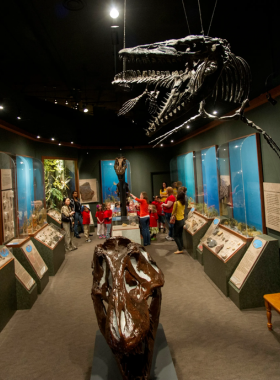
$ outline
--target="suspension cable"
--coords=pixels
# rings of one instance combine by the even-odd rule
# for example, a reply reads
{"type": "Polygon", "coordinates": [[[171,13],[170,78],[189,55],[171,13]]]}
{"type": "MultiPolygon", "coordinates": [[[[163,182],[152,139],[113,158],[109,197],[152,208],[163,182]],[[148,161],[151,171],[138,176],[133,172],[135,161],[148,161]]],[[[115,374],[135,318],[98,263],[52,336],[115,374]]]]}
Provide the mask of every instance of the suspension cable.
{"type": "Polygon", "coordinates": [[[182,0],[182,3],[183,7],[186,20],[188,29],[189,35],[191,34],[188,20],[185,6],[184,1],[185,0],[182,0]]]}
{"type": "Polygon", "coordinates": [[[208,31],[207,35],[209,36],[210,30],[212,23],[214,15],[216,9],[217,3],[218,0],[216,0],[212,15],[208,31]]]}
{"type": "MultiPolygon", "coordinates": [[[[126,46],[126,0],[124,0],[124,29],[123,44],[123,48],[127,47],[126,46]]],[[[127,71],[126,70],[126,59],[124,56],[123,61],[123,72],[127,71]]]]}
{"type": "Polygon", "coordinates": [[[201,32],[204,37],[204,32],[202,20],[202,17],[200,4],[200,0],[198,0],[198,4],[200,17],[201,27],[201,32]]]}

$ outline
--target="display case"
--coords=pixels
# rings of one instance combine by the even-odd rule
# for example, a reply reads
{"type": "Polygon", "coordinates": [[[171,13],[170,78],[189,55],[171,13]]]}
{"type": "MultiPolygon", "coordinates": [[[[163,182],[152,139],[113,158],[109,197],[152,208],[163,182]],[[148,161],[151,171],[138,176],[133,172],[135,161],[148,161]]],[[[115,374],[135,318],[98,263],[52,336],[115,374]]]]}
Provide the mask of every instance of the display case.
{"type": "Polygon", "coordinates": [[[0,331],[4,328],[15,312],[16,310],[16,287],[15,268],[14,259],[9,255],[9,251],[3,244],[0,248],[0,331]]]}
{"type": "Polygon", "coordinates": [[[221,223],[216,225],[211,235],[207,237],[203,244],[203,253],[204,271],[225,295],[228,296],[228,281],[245,253],[253,238],[247,238],[225,227],[221,223]]]}
{"type": "Polygon", "coordinates": [[[210,225],[208,229],[201,239],[200,240],[198,245],[197,246],[197,258],[201,265],[203,265],[203,243],[206,243],[208,238],[211,236],[216,229],[220,222],[220,220],[219,218],[215,218],[210,225]]]}
{"type": "MultiPolygon", "coordinates": [[[[116,173],[114,169],[115,160],[100,160],[101,174],[101,180],[102,198],[102,202],[111,202],[115,203],[121,201],[117,194],[117,185],[119,181],[116,173]]],[[[125,174],[125,181],[128,185],[129,190],[132,191],[131,184],[131,167],[130,162],[126,159],[127,167],[125,174]]]]}
{"type": "Polygon", "coordinates": [[[197,259],[197,246],[202,237],[205,233],[211,222],[211,220],[196,212],[194,207],[189,211],[187,220],[185,221],[183,237],[183,242],[184,246],[190,255],[195,259],[197,259]]]}
{"type": "Polygon", "coordinates": [[[195,152],[195,167],[197,186],[197,192],[196,201],[193,205],[198,213],[203,215],[208,218],[213,218],[219,215],[219,192],[218,183],[217,160],[217,146],[212,146],[195,152]]]}
{"type": "Polygon", "coordinates": [[[48,268],[38,251],[33,242],[28,237],[24,239],[15,239],[10,242],[6,245],[12,252],[12,253],[17,259],[20,263],[36,282],[38,289],[38,293],[41,294],[47,284],[49,280],[49,275],[48,268]]]}
{"type": "Polygon", "coordinates": [[[17,234],[17,228],[16,205],[16,173],[14,161],[7,154],[0,152],[0,193],[1,197],[0,202],[0,244],[4,244],[14,238],[17,234]]]}
{"type": "Polygon", "coordinates": [[[65,231],[62,229],[51,223],[51,224],[45,226],[32,236],[31,235],[31,239],[47,266],[49,271],[49,276],[54,276],[62,264],[65,258],[65,231]]]}
{"type": "Polygon", "coordinates": [[[3,251],[7,260],[13,259],[15,268],[16,286],[17,310],[28,309],[32,307],[35,302],[37,298],[37,284],[27,271],[13,255],[8,247],[3,246],[1,247],[0,256],[3,251]]]}
{"type": "Polygon", "coordinates": [[[255,134],[234,140],[220,146],[217,153],[218,159],[218,169],[220,186],[219,189],[219,197],[221,224],[236,232],[240,233],[246,237],[254,237],[260,234],[265,230],[263,210],[263,202],[262,179],[260,160],[258,152],[258,136],[255,134]]]}
{"type": "Polygon", "coordinates": [[[112,220],[112,236],[122,236],[126,237],[135,242],[141,244],[140,230],[139,225],[139,219],[137,215],[128,215],[130,216],[120,217],[114,217],[112,220]]]}
{"type": "Polygon", "coordinates": [[[39,230],[43,225],[47,223],[47,218],[45,204],[44,179],[44,171],[42,162],[34,158],[21,156],[16,156],[17,191],[18,199],[18,211],[19,233],[20,236],[24,236],[39,230]]]}
{"type": "Polygon", "coordinates": [[[245,254],[234,272],[230,278],[229,285],[229,296],[239,309],[243,309],[263,306],[264,302],[263,297],[266,294],[276,293],[280,292],[280,278],[279,245],[278,240],[266,235],[260,235],[253,240],[245,254]]]}
{"type": "Polygon", "coordinates": [[[59,227],[61,226],[61,212],[59,210],[55,209],[49,209],[47,213],[47,221],[48,223],[52,223],[59,227]]]}

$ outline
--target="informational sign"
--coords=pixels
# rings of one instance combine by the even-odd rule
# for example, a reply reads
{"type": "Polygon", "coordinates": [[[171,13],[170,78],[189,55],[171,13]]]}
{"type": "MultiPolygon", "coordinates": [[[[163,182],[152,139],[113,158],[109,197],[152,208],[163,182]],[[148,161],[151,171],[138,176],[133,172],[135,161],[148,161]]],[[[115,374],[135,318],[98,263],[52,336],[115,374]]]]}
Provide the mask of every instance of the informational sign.
{"type": "Polygon", "coordinates": [[[12,170],[10,169],[1,169],[1,190],[7,190],[12,188],[12,170]]]}
{"type": "Polygon", "coordinates": [[[259,237],[256,237],[252,242],[249,247],[232,276],[229,280],[239,289],[240,289],[244,283],[246,279],[252,270],[259,257],[263,250],[267,242],[259,237]]]}
{"type": "Polygon", "coordinates": [[[267,227],[280,232],[280,184],[276,183],[264,183],[264,201],[265,205],[266,225],[267,227]]]}
{"type": "Polygon", "coordinates": [[[22,246],[23,251],[24,251],[27,258],[30,263],[38,276],[41,279],[45,273],[48,269],[45,263],[34,245],[32,241],[29,240],[27,243],[22,246]]]}

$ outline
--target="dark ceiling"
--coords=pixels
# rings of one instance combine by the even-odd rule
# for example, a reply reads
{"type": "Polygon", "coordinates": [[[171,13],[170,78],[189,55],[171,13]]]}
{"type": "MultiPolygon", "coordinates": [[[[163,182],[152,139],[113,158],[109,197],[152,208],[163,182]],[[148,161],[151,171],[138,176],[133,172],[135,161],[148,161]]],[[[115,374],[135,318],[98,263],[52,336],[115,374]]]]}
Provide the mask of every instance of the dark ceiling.
{"type": "MultiPolygon", "coordinates": [[[[115,73],[114,48],[112,41],[112,23],[118,25],[118,51],[123,47],[123,1],[91,0],[9,0],[1,3],[0,29],[1,37],[0,95],[4,99],[5,107],[1,112],[0,118],[29,132],[47,138],[55,137],[58,141],[71,141],[84,145],[142,145],[148,142],[149,138],[145,136],[143,123],[130,114],[130,118],[118,117],[117,112],[123,103],[130,97],[129,93],[117,92],[111,84],[115,73]],[[109,14],[112,4],[119,9],[120,15],[114,23],[109,14]],[[69,6],[81,5],[82,9],[75,11],[68,10],[63,3],[69,6]],[[88,115],[81,112],[85,101],[89,109],[88,115]],[[79,110],[72,109],[78,102],[79,110]],[[16,119],[21,112],[21,120],[16,119]],[[53,104],[56,98],[59,104],[53,104]]],[[[280,84],[280,31],[279,27],[280,1],[246,0],[224,1],[218,0],[210,32],[210,36],[225,38],[230,42],[233,53],[242,57],[250,64],[252,74],[251,100],[265,91],[265,81],[270,74],[268,85],[269,89],[280,84]]],[[[188,31],[181,0],[127,0],[126,33],[126,47],[186,36],[188,31]]],[[[184,0],[192,34],[200,34],[201,30],[198,5],[197,0],[184,0]]],[[[204,28],[206,35],[216,0],[200,0],[204,28]]],[[[220,103],[215,106],[222,115],[234,106],[220,103]]],[[[176,135],[177,138],[202,125],[198,123],[176,135]]],[[[122,62],[117,59],[117,72],[122,71],[122,62]]]]}

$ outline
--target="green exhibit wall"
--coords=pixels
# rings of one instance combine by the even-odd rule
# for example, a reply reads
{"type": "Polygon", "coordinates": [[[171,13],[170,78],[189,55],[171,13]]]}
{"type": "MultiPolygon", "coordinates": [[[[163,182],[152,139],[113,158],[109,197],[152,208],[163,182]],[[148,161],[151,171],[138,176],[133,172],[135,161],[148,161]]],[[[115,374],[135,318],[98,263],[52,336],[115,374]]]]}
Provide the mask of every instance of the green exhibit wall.
{"type": "MultiPolygon", "coordinates": [[[[81,179],[92,178],[98,178],[100,188],[100,177],[99,160],[113,159],[121,153],[131,162],[132,187],[132,191],[135,195],[139,195],[141,191],[147,191],[150,198],[158,192],[159,179],[166,178],[166,182],[170,182],[169,167],[170,160],[177,155],[188,152],[197,150],[214,145],[219,145],[240,137],[254,133],[256,131],[239,121],[231,121],[222,124],[172,147],[165,147],[153,149],[130,149],[121,151],[118,149],[88,149],[88,150],[62,146],[55,144],[49,144],[31,140],[8,131],[4,129],[0,129],[0,151],[8,152],[16,154],[26,155],[40,159],[43,156],[51,156],[65,158],[78,159],[79,175],[81,179]],[[152,194],[152,177],[151,173],[158,173],[153,177],[155,185],[154,194],[152,194]],[[154,180],[158,175],[158,181],[154,180]]],[[[280,147],[280,132],[279,128],[280,112],[280,97],[277,97],[278,102],[276,106],[273,106],[268,102],[246,113],[247,117],[252,120],[270,135],[280,147]]],[[[261,136],[261,144],[263,175],[265,182],[280,183],[280,160],[264,140],[261,136]]],[[[269,235],[280,240],[280,233],[272,230],[267,230],[269,235]]],[[[95,141],[89,141],[86,143],[94,145],[95,141]]],[[[192,125],[190,131],[192,131],[192,125]]]]}

